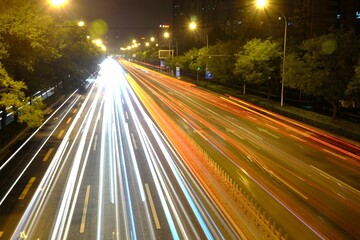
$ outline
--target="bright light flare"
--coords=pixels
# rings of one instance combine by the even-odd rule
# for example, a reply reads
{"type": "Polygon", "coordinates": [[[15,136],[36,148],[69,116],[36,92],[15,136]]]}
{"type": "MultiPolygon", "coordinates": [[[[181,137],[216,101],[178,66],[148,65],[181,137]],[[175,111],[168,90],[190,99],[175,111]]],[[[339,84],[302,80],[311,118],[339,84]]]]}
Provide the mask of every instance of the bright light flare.
{"type": "Polygon", "coordinates": [[[66,4],[67,4],[67,0],[50,0],[51,5],[56,6],[54,7],[62,6],[66,4]]]}
{"type": "Polygon", "coordinates": [[[77,23],[79,27],[84,27],[85,26],[85,22],[84,21],[80,21],[77,23]]]}
{"type": "Polygon", "coordinates": [[[165,32],[164,35],[165,38],[169,38],[170,37],[170,33],[169,32],[165,32]]]}
{"type": "Polygon", "coordinates": [[[257,7],[262,8],[263,8],[267,5],[267,1],[265,0],[257,0],[256,3],[257,7]]]}
{"type": "Polygon", "coordinates": [[[191,30],[195,30],[197,28],[197,24],[195,22],[191,22],[189,23],[189,27],[191,30]]]}

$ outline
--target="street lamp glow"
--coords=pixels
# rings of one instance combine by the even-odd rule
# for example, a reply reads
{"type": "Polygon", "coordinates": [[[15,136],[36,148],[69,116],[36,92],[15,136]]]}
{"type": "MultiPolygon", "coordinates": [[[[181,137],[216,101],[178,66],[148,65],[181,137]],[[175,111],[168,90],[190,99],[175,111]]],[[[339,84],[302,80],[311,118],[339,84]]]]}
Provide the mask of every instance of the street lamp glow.
{"type": "Polygon", "coordinates": [[[138,43],[137,42],[136,39],[133,39],[132,42],[134,44],[138,43]]]}
{"type": "Polygon", "coordinates": [[[52,0],[50,1],[51,5],[56,6],[54,7],[65,5],[67,2],[67,0],[52,0]]]}
{"type": "Polygon", "coordinates": [[[144,44],[148,47],[150,45],[149,42],[147,42],[144,44]]]}
{"type": "Polygon", "coordinates": [[[96,39],[92,41],[94,42],[93,43],[98,46],[101,46],[103,43],[101,39],[96,39]]]}
{"type": "Polygon", "coordinates": [[[267,1],[265,0],[257,0],[256,4],[259,8],[263,8],[267,5],[267,1]]]}
{"type": "Polygon", "coordinates": [[[83,21],[79,21],[78,24],[79,27],[84,27],[85,26],[85,22],[83,21]]]}
{"type": "Polygon", "coordinates": [[[197,24],[195,22],[191,22],[189,23],[189,27],[191,30],[195,30],[197,28],[197,24]]]}
{"type": "Polygon", "coordinates": [[[169,38],[170,36],[169,32],[165,32],[164,35],[165,38],[169,38]]]}
{"type": "Polygon", "coordinates": [[[154,36],[153,38],[152,36],[150,39],[151,42],[154,42],[155,40],[154,36]]]}

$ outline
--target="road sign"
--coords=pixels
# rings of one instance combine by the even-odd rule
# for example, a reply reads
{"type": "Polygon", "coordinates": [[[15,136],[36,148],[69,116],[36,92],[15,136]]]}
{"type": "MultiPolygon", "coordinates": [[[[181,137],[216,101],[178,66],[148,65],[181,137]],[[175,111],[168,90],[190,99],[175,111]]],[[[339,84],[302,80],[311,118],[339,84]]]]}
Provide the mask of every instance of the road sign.
{"type": "Polygon", "coordinates": [[[174,55],[174,50],[159,50],[159,59],[164,59],[169,57],[173,57],[174,55]]]}

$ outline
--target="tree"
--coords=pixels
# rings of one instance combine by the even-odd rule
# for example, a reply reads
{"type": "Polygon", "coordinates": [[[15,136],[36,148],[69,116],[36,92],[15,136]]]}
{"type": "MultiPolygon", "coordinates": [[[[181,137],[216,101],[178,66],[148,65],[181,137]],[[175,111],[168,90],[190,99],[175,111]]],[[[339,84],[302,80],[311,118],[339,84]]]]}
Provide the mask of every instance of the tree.
{"type": "Polygon", "coordinates": [[[352,81],[349,82],[345,91],[345,95],[349,97],[352,100],[356,101],[360,101],[360,63],[356,66],[355,67],[355,73],[352,81]]]}
{"type": "Polygon", "coordinates": [[[279,44],[277,42],[270,40],[253,39],[246,43],[241,51],[237,54],[237,58],[235,63],[234,74],[240,76],[246,83],[250,83],[260,85],[266,84],[267,90],[268,99],[270,99],[270,95],[276,82],[278,82],[280,76],[279,71],[281,56],[281,52],[279,48],[279,44]]]}
{"type": "Polygon", "coordinates": [[[49,60],[57,58],[60,56],[53,43],[56,36],[53,35],[54,19],[50,16],[42,13],[37,1],[27,0],[22,1],[6,0],[0,2],[0,38],[3,43],[3,48],[7,52],[6,56],[2,58],[2,62],[9,74],[14,75],[16,79],[25,79],[28,73],[33,71],[36,63],[41,60],[49,60]]]}
{"type": "Polygon", "coordinates": [[[12,111],[20,122],[25,122],[31,127],[35,127],[41,124],[43,116],[42,109],[43,105],[40,98],[33,101],[30,96],[34,93],[45,88],[52,86],[56,83],[63,82],[63,85],[69,88],[79,87],[84,79],[92,73],[96,71],[99,60],[100,51],[91,41],[87,39],[87,30],[79,28],[74,21],[56,21],[49,15],[43,14],[40,1],[32,0],[24,0],[20,1],[12,0],[2,0],[0,4],[0,108],[2,111],[2,126],[5,127],[7,111],[12,111]],[[18,112],[22,113],[18,117],[18,112]]]}
{"type": "Polygon", "coordinates": [[[34,127],[38,126],[41,124],[43,117],[42,111],[38,111],[42,105],[40,98],[37,102],[37,105],[32,105],[28,104],[29,100],[25,95],[24,90],[26,90],[26,85],[21,81],[16,81],[11,78],[0,63],[0,111],[2,111],[2,122],[1,120],[2,129],[4,129],[6,125],[6,117],[9,111],[17,115],[17,110],[22,109],[22,114],[20,118],[20,122],[26,122],[29,126],[34,127]]]}
{"type": "Polygon", "coordinates": [[[229,41],[225,42],[220,42],[213,46],[209,47],[207,59],[205,60],[209,71],[213,74],[213,76],[221,82],[231,84],[234,79],[233,71],[235,62],[235,53],[239,50],[238,47],[237,41],[229,41]]]}
{"type": "Polygon", "coordinates": [[[66,21],[61,23],[54,33],[61,41],[59,48],[60,57],[47,62],[39,62],[36,72],[37,74],[37,78],[42,77],[46,82],[46,79],[52,79],[52,84],[62,82],[65,89],[70,90],[79,87],[87,77],[97,70],[98,64],[102,55],[101,54],[101,50],[87,38],[88,33],[87,29],[79,27],[78,26],[76,21],[66,21]]]}
{"type": "Polygon", "coordinates": [[[287,58],[286,71],[286,78],[285,85],[302,90],[307,93],[312,95],[324,98],[333,108],[333,120],[335,120],[338,108],[339,101],[345,98],[345,90],[353,85],[349,83],[354,79],[354,70],[353,66],[355,65],[359,46],[359,42],[356,38],[353,33],[340,30],[311,39],[306,40],[301,44],[300,51],[296,54],[291,55],[287,58]]]}

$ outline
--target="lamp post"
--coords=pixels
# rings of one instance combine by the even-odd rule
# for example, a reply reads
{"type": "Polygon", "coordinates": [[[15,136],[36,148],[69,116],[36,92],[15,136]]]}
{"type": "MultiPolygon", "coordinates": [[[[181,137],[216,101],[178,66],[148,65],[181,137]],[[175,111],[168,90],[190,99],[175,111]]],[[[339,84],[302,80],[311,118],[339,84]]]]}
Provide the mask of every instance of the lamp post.
{"type": "Polygon", "coordinates": [[[169,39],[169,58],[170,56],[171,48],[170,33],[169,32],[165,32],[164,35],[165,38],[168,39],[169,39]]]}
{"type": "MultiPolygon", "coordinates": [[[[286,52],[287,34],[287,26],[288,24],[287,19],[284,13],[277,9],[274,9],[281,14],[284,19],[284,31],[283,56],[282,72],[281,91],[281,107],[283,107],[284,99],[284,91],[285,73],[285,64],[286,52]]],[[[257,0],[256,4],[258,7],[259,8],[265,8],[267,1],[265,0],[257,0]]]]}
{"type": "MultiPolygon", "coordinates": [[[[197,28],[197,23],[192,21],[192,22],[189,23],[189,29],[193,31],[195,31],[197,28]]],[[[209,41],[208,32],[209,31],[205,30],[206,38],[206,45],[207,49],[209,45],[209,41]]]]}

